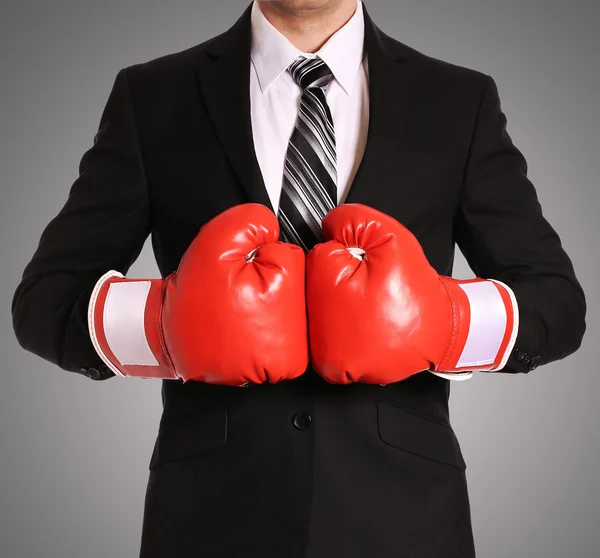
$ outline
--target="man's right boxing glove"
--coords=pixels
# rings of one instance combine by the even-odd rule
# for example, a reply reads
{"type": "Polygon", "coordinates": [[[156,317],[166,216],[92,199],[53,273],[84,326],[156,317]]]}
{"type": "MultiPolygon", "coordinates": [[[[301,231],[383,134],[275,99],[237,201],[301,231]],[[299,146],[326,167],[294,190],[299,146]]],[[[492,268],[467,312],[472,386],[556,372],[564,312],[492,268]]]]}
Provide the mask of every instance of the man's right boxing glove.
{"type": "Polygon", "coordinates": [[[120,272],[110,271],[97,281],[88,308],[88,322],[91,339],[100,357],[118,375],[132,377],[191,380],[235,386],[292,379],[304,373],[308,363],[308,352],[305,295],[305,256],[301,247],[278,241],[280,232],[276,215],[264,205],[250,203],[232,207],[217,216],[203,226],[184,254],[176,272],[163,279],[127,279],[120,272]]]}
{"type": "Polygon", "coordinates": [[[479,278],[460,280],[440,275],[429,263],[419,242],[409,230],[390,216],[362,204],[342,204],[329,212],[322,221],[324,242],[315,246],[307,256],[307,302],[311,358],[314,369],[330,383],[358,382],[387,384],[399,381],[425,370],[450,378],[468,377],[475,370],[497,370],[503,367],[514,344],[518,326],[518,308],[511,288],[498,281],[479,278]]]}

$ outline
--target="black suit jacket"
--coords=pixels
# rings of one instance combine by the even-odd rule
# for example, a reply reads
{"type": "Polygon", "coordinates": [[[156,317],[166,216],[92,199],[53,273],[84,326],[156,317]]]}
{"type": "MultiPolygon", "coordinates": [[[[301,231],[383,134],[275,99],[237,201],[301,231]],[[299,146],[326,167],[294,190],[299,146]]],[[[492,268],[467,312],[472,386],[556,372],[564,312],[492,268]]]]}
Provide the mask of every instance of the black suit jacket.
{"type": "MultiPolygon", "coordinates": [[[[338,387],[324,383],[310,367],[300,379],[277,384],[238,388],[167,380],[162,383],[163,413],[150,467],[141,546],[142,558],[234,557],[343,558],[467,558],[474,555],[464,461],[448,417],[449,382],[426,372],[387,387],[359,384],[338,387]]],[[[23,347],[67,370],[106,380],[114,375],[100,361],[89,339],[86,318],[88,300],[96,280],[110,268],[127,273],[150,233],[155,256],[163,277],[173,271],[202,224],[230,206],[252,201],[271,207],[253,148],[249,98],[250,6],[229,30],[193,48],[120,70],[117,75],[92,147],[82,156],[79,175],[61,212],[49,223],[15,293],[12,309],[16,334],[23,347]]],[[[431,264],[442,274],[450,275],[457,242],[477,276],[502,280],[513,288],[521,311],[516,348],[503,372],[527,372],[537,365],[564,357],[578,348],[585,329],[585,298],[557,235],[543,216],[533,186],[526,176],[526,162],[509,137],[494,80],[486,74],[431,58],[389,37],[374,25],[365,7],[365,49],[369,60],[370,122],[366,150],[346,201],[370,205],[397,218],[418,237],[431,264]]]]}

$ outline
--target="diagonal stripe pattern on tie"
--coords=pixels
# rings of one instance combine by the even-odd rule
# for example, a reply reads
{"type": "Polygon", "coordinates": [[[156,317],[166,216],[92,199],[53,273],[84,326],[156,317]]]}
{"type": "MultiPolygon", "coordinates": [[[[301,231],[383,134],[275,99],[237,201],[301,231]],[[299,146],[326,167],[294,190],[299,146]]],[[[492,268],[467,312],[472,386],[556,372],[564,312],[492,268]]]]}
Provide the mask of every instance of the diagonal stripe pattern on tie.
{"type": "Polygon", "coordinates": [[[331,70],[321,58],[308,58],[300,56],[288,67],[288,71],[303,90],[296,125],[288,145],[284,169],[281,195],[277,214],[281,230],[281,240],[299,245],[306,251],[322,240],[321,220],[336,205],[337,193],[336,148],[333,121],[324,91],[333,77],[331,70]]]}

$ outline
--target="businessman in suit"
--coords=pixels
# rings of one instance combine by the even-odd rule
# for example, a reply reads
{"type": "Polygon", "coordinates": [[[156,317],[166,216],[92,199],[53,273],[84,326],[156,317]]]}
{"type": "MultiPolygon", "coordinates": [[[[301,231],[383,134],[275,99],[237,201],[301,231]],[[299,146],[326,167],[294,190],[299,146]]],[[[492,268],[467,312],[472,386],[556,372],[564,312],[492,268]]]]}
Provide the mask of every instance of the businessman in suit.
{"type": "MultiPolygon", "coordinates": [[[[281,207],[289,202],[290,139],[297,129],[303,84],[294,66],[314,59],[331,74],[317,85],[328,109],[337,170],[329,175],[333,204],[361,204],[392,216],[416,236],[431,266],[441,275],[451,275],[456,243],[477,276],[501,281],[514,297],[519,319],[506,361],[494,373],[524,373],[573,353],[580,345],[585,329],[585,299],[571,263],[550,223],[543,217],[523,156],[509,137],[495,82],[489,75],[429,57],[383,33],[370,18],[365,2],[354,0],[277,0],[252,2],[230,29],[194,47],[118,71],[92,147],[82,157],[79,175],[61,212],[49,223],[15,293],[12,308],[15,332],[22,346],[62,368],[100,381],[116,376],[91,342],[87,318],[90,298],[99,278],[112,268],[126,274],[150,234],[162,278],[173,272],[203,225],[234,206],[256,201],[278,214],[286,242],[294,243],[293,226],[285,233],[281,207]]],[[[140,557],[148,558],[267,556],[293,558],[373,557],[420,558],[468,558],[475,555],[463,456],[449,420],[448,403],[451,381],[465,376],[424,371],[388,385],[360,382],[341,385],[324,381],[310,363],[299,378],[241,388],[204,382],[162,381],[163,413],[150,465],[140,557]]]]}

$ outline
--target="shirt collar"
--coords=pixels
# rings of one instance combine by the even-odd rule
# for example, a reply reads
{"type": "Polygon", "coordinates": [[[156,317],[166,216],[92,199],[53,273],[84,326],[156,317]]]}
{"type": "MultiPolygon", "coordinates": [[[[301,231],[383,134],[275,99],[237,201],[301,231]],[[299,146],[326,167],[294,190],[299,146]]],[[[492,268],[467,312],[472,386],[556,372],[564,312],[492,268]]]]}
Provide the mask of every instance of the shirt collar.
{"type": "Polygon", "coordinates": [[[364,33],[364,19],[361,0],[357,0],[357,7],[355,12],[348,22],[335,33],[329,39],[316,53],[305,53],[298,49],[278,30],[269,22],[259,8],[258,3],[254,0],[251,12],[251,32],[252,36],[251,57],[257,73],[260,86],[263,93],[267,91],[268,87],[279,77],[298,56],[314,57],[318,55],[330,68],[334,77],[340,84],[346,93],[350,93],[357,77],[357,72],[363,57],[364,33]]]}

